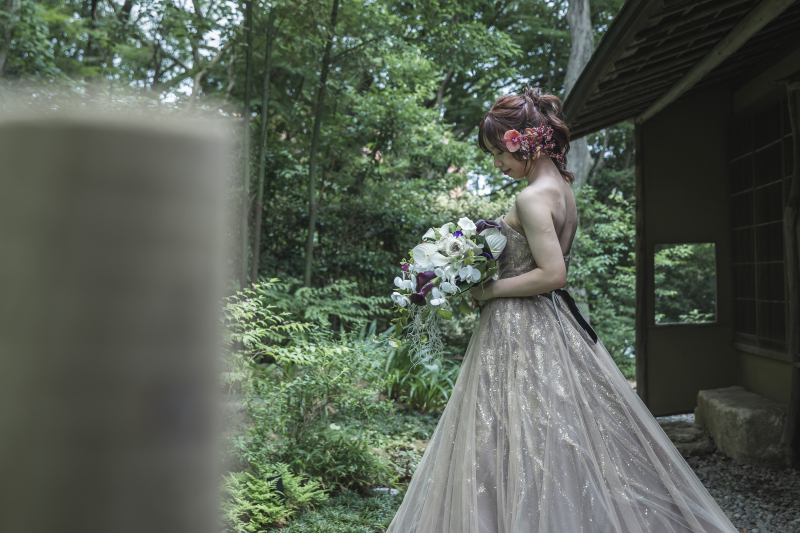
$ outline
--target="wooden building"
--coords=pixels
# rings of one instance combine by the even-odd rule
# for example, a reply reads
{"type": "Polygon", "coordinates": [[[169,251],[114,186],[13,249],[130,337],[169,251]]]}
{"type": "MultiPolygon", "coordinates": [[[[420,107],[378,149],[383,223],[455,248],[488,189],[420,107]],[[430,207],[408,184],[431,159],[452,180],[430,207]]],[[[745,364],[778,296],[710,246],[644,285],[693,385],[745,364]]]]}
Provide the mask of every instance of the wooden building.
{"type": "Polygon", "coordinates": [[[693,411],[700,390],[738,386],[786,406],[788,412],[782,438],[798,455],[798,406],[800,399],[798,280],[798,150],[800,111],[800,0],[628,0],[611,25],[565,103],[565,113],[575,139],[628,119],[635,122],[636,150],[636,355],[638,392],[655,416],[693,411]],[[716,254],[717,306],[716,321],[703,324],[656,324],[654,305],[654,251],[659,243],[714,243],[716,254]]]}

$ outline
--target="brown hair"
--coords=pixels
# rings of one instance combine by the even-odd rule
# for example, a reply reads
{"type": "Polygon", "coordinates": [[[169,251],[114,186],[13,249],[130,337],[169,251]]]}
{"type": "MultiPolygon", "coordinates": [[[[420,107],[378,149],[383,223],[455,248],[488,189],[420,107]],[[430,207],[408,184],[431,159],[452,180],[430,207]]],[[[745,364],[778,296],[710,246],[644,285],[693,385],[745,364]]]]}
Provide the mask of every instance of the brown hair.
{"type": "MultiPolygon", "coordinates": [[[[522,133],[525,128],[534,128],[544,124],[552,128],[555,145],[554,152],[564,154],[563,163],[553,160],[565,181],[571,184],[574,180],[573,174],[566,170],[566,155],[569,151],[570,132],[564,121],[559,118],[562,110],[562,104],[559,98],[553,95],[542,94],[538,87],[526,87],[521,94],[511,94],[500,97],[492,106],[481,122],[479,128],[479,145],[484,152],[491,153],[491,148],[486,144],[487,140],[495,148],[501,151],[508,151],[503,140],[506,131],[514,129],[522,133]]],[[[524,160],[521,151],[513,152],[514,159],[524,160]]]]}

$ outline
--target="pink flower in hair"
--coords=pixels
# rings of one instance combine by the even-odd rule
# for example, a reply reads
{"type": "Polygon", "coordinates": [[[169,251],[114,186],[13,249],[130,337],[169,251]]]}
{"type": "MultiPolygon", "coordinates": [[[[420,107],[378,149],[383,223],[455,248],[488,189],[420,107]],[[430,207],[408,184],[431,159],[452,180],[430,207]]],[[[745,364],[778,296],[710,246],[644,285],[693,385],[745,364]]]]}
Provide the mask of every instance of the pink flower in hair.
{"type": "Polygon", "coordinates": [[[515,152],[519,150],[523,137],[517,130],[512,129],[507,131],[504,136],[504,139],[506,143],[506,146],[509,152],[515,152]]]}

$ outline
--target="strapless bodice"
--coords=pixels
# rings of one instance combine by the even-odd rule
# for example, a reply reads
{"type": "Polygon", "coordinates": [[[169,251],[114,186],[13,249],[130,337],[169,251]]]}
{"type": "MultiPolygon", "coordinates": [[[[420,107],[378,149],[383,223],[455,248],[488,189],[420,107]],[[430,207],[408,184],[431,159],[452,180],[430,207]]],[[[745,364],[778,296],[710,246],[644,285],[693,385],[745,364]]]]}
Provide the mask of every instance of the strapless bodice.
{"type": "MultiPolygon", "coordinates": [[[[536,263],[532,255],[527,239],[516,230],[506,223],[503,215],[496,220],[501,225],[503,234],[507,239],[507,243],[498,261],[498,275],[499,279],[514,277],[537,268],[536,263]]],[[[564,262],[568,265],[570,254],[564,256],[564,262]]]]}

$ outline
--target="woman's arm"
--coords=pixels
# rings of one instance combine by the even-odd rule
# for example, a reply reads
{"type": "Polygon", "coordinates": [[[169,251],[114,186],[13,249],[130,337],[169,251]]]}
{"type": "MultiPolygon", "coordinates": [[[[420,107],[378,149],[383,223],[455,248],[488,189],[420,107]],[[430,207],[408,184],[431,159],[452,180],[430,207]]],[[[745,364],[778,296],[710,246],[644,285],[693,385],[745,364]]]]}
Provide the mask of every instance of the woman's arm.
{"type": "Polygon", "coordinates": [[[566,267],[554,226],[552,214],[562,200],[558,191],[543,188],[535,191],[530,188],[523,190],[517,198],[515,205],[517,218],[521,221],[532,253],[537,265],[536,269],[516,277],[488,282],[470,289],[472,296],[481,301],[493,298],[510,297],[523,297],[546,293],[552,290],[562,288],[566,285],[566,267]]]}

